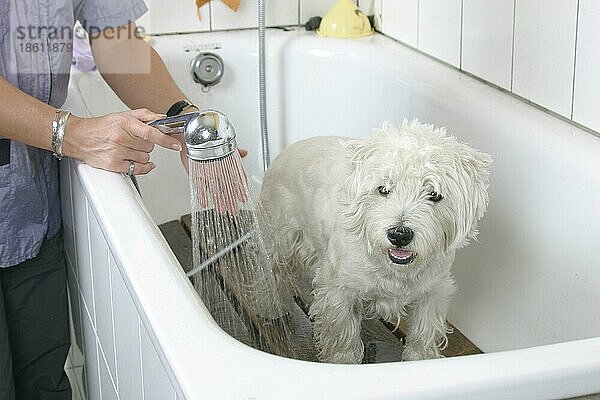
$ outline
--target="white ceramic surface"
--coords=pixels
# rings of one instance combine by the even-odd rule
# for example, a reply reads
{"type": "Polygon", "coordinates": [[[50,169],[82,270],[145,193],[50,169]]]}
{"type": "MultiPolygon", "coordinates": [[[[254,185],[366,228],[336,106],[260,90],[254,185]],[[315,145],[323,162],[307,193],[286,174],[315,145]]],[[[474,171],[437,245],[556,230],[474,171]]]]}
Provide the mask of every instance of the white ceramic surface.
{"type": "Polygon", "coordinates": [[[576,33],[577,9],[578,0],[526,0],[516,2],[515,12],[513,90],[517,94],[526,98],[570,119],[572,102],[576,33]]]}
{"type": "Polygon", "coordinates": [[[508,90],[511,90],[513,34],[514,8],[514,0],[498,0],[494,1],[482,0],[463,0],[462,57],[462,69],[508,90]]]}
{"type": "MultiPolygon", "coordinates": [[[[289,143],[317,134],[337,134],[364,137],[386,119],[397,123],[408,117],[447,126],[450,132],[494,156],[488,213],[482,222],[480,240],[459,253],[454,267],[459,291],[451,307],[450,320],[488,354],[447,359],[373,365],[338,366],[294,361],[259,352],[240,344],[219,330],[183,274],[177,261],[154,223],[189,212],[182,205],[187,196],[186,177],[172,151],[152,155],[161,173],[139,178],[144,199],[139,197],[125,177],[74,163],[63,164],[63,170],[78,178],[69,180],[74,199],[74,240],[65,244],[67,251],[81,251],[79,277],[89,268],[85,261],[87,227],[77,221],[94,213],[114,263],[91,266],[111,269],[116,347],[119,393],[132,386],[138,394],[148,389],[146,375],[169,382],[176,398],[339,399],[443,398],[448,399],[538,399],[559,398],[600,392],[600,321],[595,313],[600,300],[600,276],[597,267],[600,256],[600,210],[592,204],[600,195],[600,139],[382,36],[346,41],[318,39],[312,33],[269,30],[268,102],[273,156],[289,143]],[[123,367],[134,376],[123,382],[123,367]],[[80,204],[87,199],[89,207],[82,210],[80,204]]],[[[255,32],[226,32],[155,38],[156,47],[181,87],[198,105],[220,109],[234,120],[241,146],[251,150],[245,164],[256,181],[261,177],[256,73],[255,32]],[[227,70],[223,82],[204,95],[189,79],[190,42],[199,47],[220,42],[219,54],[224,58],[227,70]]],[[[74,73],[68,107],[86,115],[98,112],[85,108],[89,103],[111,108],[107,89],[97,75],[74,73]]],[[[86,288],[82,279],[83,297],[95,295],[86,288]]],[[[103,304],[84,298],[84,304],[103,304]]]]}
{"type": "Polygon", "coordinates": [[[462,0],[419,0],[419,38],[418,48],[424,52],[433,56],[456,67],[460,67],[461,49],[461,22],[462,0]]]}
{"type": "Polygon", "coordinates": [[[580,0],[576,69],[573,110],[573,120],[600,132],[600,23],[600,2],[595,0],[580,0]]]}
{"type": "Polygon", "coordinates": [[[384,12],[382,31],[391,37],[416,48],[418,45],[418,40],[419,4],[418,0],[382,0],[382,8],[384,12]]]}
{"type": "Polygon", "coordinates": [[[210,12],[211,4],[205,4],[200,10],[200,18],[198,18],[197,8],[193,0],[144,0],[147,6],[149,11],[137,22],[138,26],[144,27],[145,31],[150,34],[161,33],[176,33],[206,31],[211,29],[210,12]]]}
{"type": "Polygon", "coordinates": [[[358,0],[357,3],[359,7],[365,14],[370,15],[374,15],[376,10],[376,4],[378,0],[358,0]]]}
{"type": "MultiPolygon", "coordinates": [[[[220,1],[213,1],[211,5],[212,25],[212,29],[232,29],[257,27],[258,23],[258,0],[245,0],[240,2],[240,6],[236,13],[220,1]]],[[[298,24],[298,0],[265,0],[265,6],[266,24],[269,26],[275,26],[294,25],[298,24]]]]}

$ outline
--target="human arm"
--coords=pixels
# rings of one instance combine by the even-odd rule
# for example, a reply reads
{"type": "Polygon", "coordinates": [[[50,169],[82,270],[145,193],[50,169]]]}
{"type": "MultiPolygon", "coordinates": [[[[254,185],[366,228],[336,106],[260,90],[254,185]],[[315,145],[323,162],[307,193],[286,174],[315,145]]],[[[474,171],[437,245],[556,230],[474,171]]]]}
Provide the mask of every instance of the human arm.
{"type": "Polygon", "coordinates": [[[134,22],[115,28],[107,28],[100,34],[90,34],[90,42],[95,62],[101,75],[121,100],[130,108],[147,108],[157,113],[165,113],[172,104],[187,97],[177,86],[161,58],[156,52],[137,32],[137,26],[134,22]]]}
{"type": "MultiPolygon", "coordinates": [[[[116,172],[127,172],[130,159],[136,162],[136,174],[148,173],[154,166],[149,161],[148,153],[153,147],[155,143],[171,149],[180,144],[175,140],[146,125],[143,121],[159,118],[161,116],[146,110],[138,110],[125,113],[112,114],[96,118],[81,118],[74,116],[69,118],[65,131],[63,150],[64,155],[82,160],[92,166],[116,172]]],[[[48,150],[51,148],[51,128],[54,117],[55,109],[18,89],[0,77],[0,91],[1,95],[0,108],[0,136],[36,147],[48,150]]]]}

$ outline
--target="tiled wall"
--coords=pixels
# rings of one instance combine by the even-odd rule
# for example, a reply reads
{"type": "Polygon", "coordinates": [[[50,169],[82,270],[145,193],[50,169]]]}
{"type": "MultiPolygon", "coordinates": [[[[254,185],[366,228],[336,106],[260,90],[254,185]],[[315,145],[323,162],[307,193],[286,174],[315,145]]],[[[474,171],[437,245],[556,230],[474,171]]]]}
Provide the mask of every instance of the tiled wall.
{"type": "MultiPolygon", "coordinates": [[[[377,28],[385,34],[464,71],[479,77],[590,129],[600,132],[600,23],[600,0],[355,0],[362,10],[376,17],[377,28]]],[[[151,33],[181,32],[255,27],[257,23],[257,0],[242,0],[240,8],[236,14],[218,0],[214,0],[200,10],[202,19],[198,21],[193,0],[146,0],[151,11],[139,22],[151,33]]],[[[267,22],[270,26],[303,24],[310,16],[323,15],[337,0],[266,0],[267,22]]]]}
{"type": "Polygon", "coordinates": [[[494,84],[590,129],[600,132],[600,23],[600,1],[595,0],[374,0],[382,32],[421,51],[494,84]]]}
{"type": "MultiPolygon", "coordinates": [[[[236,13],[230,9],[219,0],[214,0],[203,6],[200,10],[200,20],[198,17],[194,0],[145,0],[150,11],[137,23],[143,25],[148,33],[167,33],[244,28],[257,27],[257,20],[258,0],[241,0],[239,9],[236,13]]],[[[273,26],[304,24],[311,16],[322,15],[335,4],[337,0],[265,0],[266,18],[267,25],[273,26]]],[[[361,7],[372,14],[374,13],[374,0],[361,0],[361,7]]]]}
{"type": "Polygon", "coordinates": [[[177,394],[179,388],[171,380],[150,338],[151,334],[135,305],[133,299],[105,238],[71,159],[61,162],[61,195],[63,207],[63,224],[69,288],[73,325],[75,333],[70,359],[75,370],[71,383],[75,399],[100,400],[156,399],[175,400],[182,397],[177,394]],[[81,352],[85,360],[85,369],[80,368],[83,363],[81,352]]]}

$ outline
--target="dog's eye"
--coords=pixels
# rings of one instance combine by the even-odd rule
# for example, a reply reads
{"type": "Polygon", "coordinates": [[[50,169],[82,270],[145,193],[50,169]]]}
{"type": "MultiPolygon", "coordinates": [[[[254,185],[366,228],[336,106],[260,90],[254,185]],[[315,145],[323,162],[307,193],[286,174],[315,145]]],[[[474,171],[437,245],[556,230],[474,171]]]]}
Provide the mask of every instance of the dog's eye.
{"type": "Polygon", "coordinates": [[[442,200],[443,198],[444,197],[440,194],[434,191],[433,191],[429,193],[427,197],[428,199],[429,200],[433,202],[438,202],[442,200]]]}
{"type": "Polygon", "coordinates": [[[384,186],[379,186],[377,189],[380,195],[384,197],[388,196],[390,194],[390,190],[388,189],[384,186]]]}

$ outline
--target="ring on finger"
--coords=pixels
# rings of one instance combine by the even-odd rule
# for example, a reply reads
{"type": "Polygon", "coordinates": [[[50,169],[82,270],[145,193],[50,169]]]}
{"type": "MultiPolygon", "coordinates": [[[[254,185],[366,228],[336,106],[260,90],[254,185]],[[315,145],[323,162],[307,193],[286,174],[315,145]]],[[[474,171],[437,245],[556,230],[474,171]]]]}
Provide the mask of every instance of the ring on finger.
{"type": "Polygon", "coordinates": [[[131,177],[134,176],[135,170],[135,163],[131,160],[129,160],[129,168],[127,174],[128,175],[131,177]]]}

